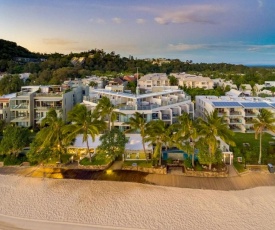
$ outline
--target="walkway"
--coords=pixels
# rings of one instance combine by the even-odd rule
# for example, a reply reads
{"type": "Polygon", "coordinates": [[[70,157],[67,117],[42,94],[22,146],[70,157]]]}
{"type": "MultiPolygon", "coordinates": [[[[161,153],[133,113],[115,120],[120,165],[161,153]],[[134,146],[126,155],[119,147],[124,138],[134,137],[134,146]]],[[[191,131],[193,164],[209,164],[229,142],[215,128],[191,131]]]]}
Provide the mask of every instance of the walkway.
{"type": "Polygon", "coordinates": [[[59,168],[55,169],[51,169],[35,167],[6,167],[0,167],[0,174],[9,175],[18,175],[28,177],[40,177],[72,179],[100,180],[115,181],[121,181],[134,182],[174,187],[198,189],[221,190],[229,191],[230,190],[240,190],[263,186],[275,186],[275,174],[256,172],[251,172],[241,175],[236,175],[232,172],[230,177],[224,178],[209,178],[189,177],[182,175],[169,174],[165,175],[153,174],[131,171],[113,171],[110,173],[102,171],[94,171],[86,169],[82,170],[66,169],[59,168]]]}
{"type": "Polygon", "coordinates": [[[110,166],[109,170],[121,170],[123,165],[123,161],[116,161],[110,166]]]}

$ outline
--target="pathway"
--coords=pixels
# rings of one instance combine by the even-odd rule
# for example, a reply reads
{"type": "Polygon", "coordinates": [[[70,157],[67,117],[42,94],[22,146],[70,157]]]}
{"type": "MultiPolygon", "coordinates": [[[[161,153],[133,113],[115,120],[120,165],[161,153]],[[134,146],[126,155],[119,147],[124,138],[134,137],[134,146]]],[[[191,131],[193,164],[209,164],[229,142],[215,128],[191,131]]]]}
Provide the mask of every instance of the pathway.
{"type": "MultiPolygon", "coordinates": [[[[46,177],[54,178],[50,175],[59,174],[62,176],[56,178],[79,179],[101,180],[134,182],[145,183],[163,186],[198,189],[221,190],[229,191],[230,190],[240,190],[263,186],[275,186],[275,174],[256,172],[251,171],[251,172],[241,175],[234,175],[237,172],[231,171],[230,176],[226,178],[222,178],[190,177],[182,175],[172,174],[163,175],[157,174],[152,174],[130,171],[114,171],[111,173],[107,173],[103,171],[94,171],[86,169],[83,170],[65,169],[60,168],[56,169],[47,169],[36,167],[0,167],[0,174],[9,175],[16,175],[32,177],[43,177],[41,173],[44,169],[50,172],[46,173],[46,177]]],[[[119,163],[113,166],[115,167],[119,167],[119,163]]]]}
{"type": "Polygon", "coordinates": [[[110,166],[109,170],[121,170],[123,165],[123,161],[116,161],[110,166]]]}

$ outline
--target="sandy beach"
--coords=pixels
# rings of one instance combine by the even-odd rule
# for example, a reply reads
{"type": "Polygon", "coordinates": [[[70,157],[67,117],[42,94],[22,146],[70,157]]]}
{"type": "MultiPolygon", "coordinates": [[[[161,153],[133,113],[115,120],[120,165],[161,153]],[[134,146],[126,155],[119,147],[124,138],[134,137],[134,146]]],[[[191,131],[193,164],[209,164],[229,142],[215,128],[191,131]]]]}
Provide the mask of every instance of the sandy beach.
{"type": "Polygon", "coordinates": [[[34,178],[6,175],[0,175],[0,191],[1,197],[0,214],[11,216],[34,219],[78,223],[118,227],[145,229],[256,229],[274,229],[275,223],[275,187],[262,187],[238,191],[220,191],[179,188],[157,186],[123,182],[65,180],[34,178]]]}

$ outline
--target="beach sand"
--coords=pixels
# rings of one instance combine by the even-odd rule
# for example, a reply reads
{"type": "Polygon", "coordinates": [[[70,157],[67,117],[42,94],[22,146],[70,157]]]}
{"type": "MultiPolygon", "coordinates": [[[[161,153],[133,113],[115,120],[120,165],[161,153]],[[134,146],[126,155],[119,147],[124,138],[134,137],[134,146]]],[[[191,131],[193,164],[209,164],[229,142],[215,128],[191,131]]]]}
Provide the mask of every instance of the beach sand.
{"type": "Polygon", "coordinates": [[[275,187],[262,187],[239,191],[224,191],[202,190],[157,186],[123,182],[67,180],[32,178],[17,176],[0,175],[0,191],[1,197],[0,214],[35,219],[89,224],[131,228],[154,229],[275,229],[275,187]]]}

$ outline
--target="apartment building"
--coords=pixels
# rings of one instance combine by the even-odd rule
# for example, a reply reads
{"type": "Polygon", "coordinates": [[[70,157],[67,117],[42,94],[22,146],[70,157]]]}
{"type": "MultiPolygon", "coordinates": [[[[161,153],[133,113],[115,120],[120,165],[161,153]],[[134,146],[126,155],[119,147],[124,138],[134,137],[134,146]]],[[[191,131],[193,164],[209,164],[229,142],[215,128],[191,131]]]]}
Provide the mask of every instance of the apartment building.
{"type": "Polygon", "coordinates": [[[215,96],[196,96],[196,105],[195,116],[205,118],[205,114],[217,110],[220,117],[224,116],[224,121],[232,131],[237,132],[254,132],[252,120],[257,117],[257,116],[263,108],[275,112],[275,98],[273,97],[266,98],[254,97],[235,97],[223,96],[219,97],[215,96]]]}
{"type": "Polygon", "coordinates": [[[117,111],[122,113],[125,115],[119,115],[118,120],[113,124],[123,130],[127,129],[130,127],[124,124],[124,123],[129,121],[129,118],[136,112],[142,113],[147,123],[148,122],[155,119],[161,119],[168,124],[172,124],[177,122],[177,117],[185,112],[189,114],[193,119],[194,113],[194,105],[191,101],[190,96],[186,95],[182,90],[176,89],[165,90],[160,92],[151,93],[143,94],[135,94],[119,92],[110,91],[105,89],[93,89],[88,97],[84,97],[83,103],[88,107],[92,109],[95,108],[98,102],[103,96],[107,97],[111,100],[112,104],[117,107],[117,111]]]}
{"type": "Polygon", "coordinates": [[[167,75],[164,73],[154,73],[152,74],[148,74],[143,76],[138,79],[138,86],[140,89],[144,89],[147,90],[152,91],[154,87],[169,86],[170,86],[170,82],[167,75]]]}
{"type": "Polygon", "coordinates": [[[58,85],[53,85],[49,86],[26,86],[22,87],[20,92],[16,93],[9,101],[10,122],[23,127],[38,127],[42,119],[46,117],[46,115],[50,108],[54,108],[61,117],[65,120],[67,119],[67,114],[73,107],[77,103],[82,102],[83,94],[82,87],[75,87],[71,89],[65,89],[58,85]]]}
{"type": "Polygon", "coordinates": [[[172,73],[170,74],[178,79],[178,85],[181,86],[185,86],[189,88],[200,88],[209,89],[213,89],[214,84],[213,80],[208,77],[199,76],[195,75],[187,74],[184,72],[182,73],[172,73]]]}
{"type": "Polygon", "coordinates": [[[4,95],[0,97],[0,120],[3,120],[7,123],[11,122],[10,121],[10,99],[14,97],[15,97],[16,94],[15,93],[11,93],[13,94],[4,95]]]}

